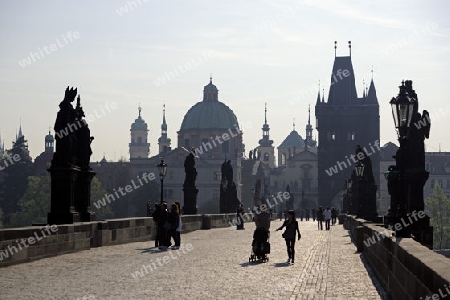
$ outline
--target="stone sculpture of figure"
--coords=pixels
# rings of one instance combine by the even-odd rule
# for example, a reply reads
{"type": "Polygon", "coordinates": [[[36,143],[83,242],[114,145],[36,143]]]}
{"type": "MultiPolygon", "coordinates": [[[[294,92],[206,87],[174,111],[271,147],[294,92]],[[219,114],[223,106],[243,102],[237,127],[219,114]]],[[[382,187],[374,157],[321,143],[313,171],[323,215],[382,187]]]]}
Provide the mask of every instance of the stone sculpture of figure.
{"type": "Polygon", "coordinates": [[[257,160],[257,152],[258,154],[256,147],[253,151],[253,156],[254,160],[257,160]]]}
{"type": "Polygon", "coordinates": [[[364,179],[368,182],[373,183],[375,182],[372,170],[372,166],[370,157],[369,157],[360,145],[356,145],[356,157],[364,166],[364,175],[363,173],[364,179]],[[359,157],[364,157],[360,160],[359,157]]]}
{"type": "Polygon", "coordinates": [[[260,160],[261,153],[259,150],[257,153],[256,160],[260,160]]]}
{"type": "Polygon", "coordinates": [[[77,89],[67,87],[65,91],[65,96],[63,100],[59,105],[60,109],[57,114],[57,118],[54,127],[56,138],[56,150],[53,157],[52,163],[52,167],[71,167],[73,164],[73,157],[75,153],[76,137],[73,128],[76,127],[75,122],[76,113],[71,103],[73,102],[77,94],[77,89]]]}
{"type": "Polygon", "coordinates": [[[85,115],[83,110],[80,104],[80,95],[77,99],[77,104],[75,110],[77,123],[79,127],[76,133],[77,144],[76,145],[76,149],[77,165],[83,169],[89,169],[90,157],[92,154],[91,146],[90,145],[94,137],[90,137],[90,130],[87,123],[83,118],[85,115]]]}
{"type": "Polygon", "coordinates": [[[250,150],[249,155],[249,159],[252,160],[253,160],[253,152],[254,151],[250,150]]]}
{"type": "Polygon", "coordinates": [[[229,159],[226,163],[226,176],[229,182],[233,182],[233,169],[231,163],[231,162],[229,159]]]}
{"type": "Polygon", "coordinates": [[[191,151],[185,160],[184,165],[186,176],[184,184],[185,189],[187,187],[195,188],[195,183],[197,175],[197,172],[195,166],[195,157],[192,151],[191,151]]]}

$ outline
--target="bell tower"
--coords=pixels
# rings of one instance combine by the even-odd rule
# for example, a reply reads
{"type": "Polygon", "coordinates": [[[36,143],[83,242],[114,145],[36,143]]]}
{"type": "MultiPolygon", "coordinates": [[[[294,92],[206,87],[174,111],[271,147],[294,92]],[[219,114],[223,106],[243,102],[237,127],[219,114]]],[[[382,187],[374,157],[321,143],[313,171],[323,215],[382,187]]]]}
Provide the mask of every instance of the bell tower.
{"type": "Polygon", "coordinates": [[[142,108],[139,106],[138,110],[139,112],[138,118],[134,120],[136,121],[131,125],[130,133],[131,137],[131,141],[129,144],[130,160],[144,158],[148,158],[150,151],[150,143],[147,142],[148,134],[148,128],[147,123],[143,120],[141,116],[141,112],[142,108]]]}

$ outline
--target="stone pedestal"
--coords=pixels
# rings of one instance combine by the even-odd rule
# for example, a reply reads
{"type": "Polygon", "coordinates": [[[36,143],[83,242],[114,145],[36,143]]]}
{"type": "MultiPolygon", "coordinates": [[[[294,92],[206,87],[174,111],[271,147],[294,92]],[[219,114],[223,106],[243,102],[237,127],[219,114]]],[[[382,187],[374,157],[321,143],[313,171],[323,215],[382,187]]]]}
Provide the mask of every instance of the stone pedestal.
{"type": "Polygon", "coordinates": [[[197,188],[185,187],[184,189],[183,187],[184,197],[184,203],[183,212],[186,216],[187,215],[197,214],[197,195],[199,190],[197,188]]]}
{"type": "Polygon", "coordinates": [[[77,177],[81,170],[77,168],[51,168],[47,170],[51,175],[51,208],[47,219],[49,224],[72,224],[80,221],[80,216],[75,208],[75,186],[77,177]]]}
{"type": "Polygon", "coordinates": [[[90,170],[82,170],[78,174],[75,185],[75,204],[74,202],[75,210],[80,214],[80,222],[89,222],[95,220],[95,213],[91,211],[90,207],[91,193],[91,182],[96,173],[90,170]]]}
{"type": "Polygon", "coordinates": [[[386,215],[384,218],[384,223],[385,227],[392,226],[394,231],[395,229],[396,237],[412,238],[418,242],[432,250],[433,248],[433,228],[430,224],[430,217],[426,215],[425,217],[421,218],[414,217],[410,215],[406,215],[402,217],[395,217],[391,215],[386,215]],[[396,231],[395,227],[397,227],[402,229],[396,231]]]}

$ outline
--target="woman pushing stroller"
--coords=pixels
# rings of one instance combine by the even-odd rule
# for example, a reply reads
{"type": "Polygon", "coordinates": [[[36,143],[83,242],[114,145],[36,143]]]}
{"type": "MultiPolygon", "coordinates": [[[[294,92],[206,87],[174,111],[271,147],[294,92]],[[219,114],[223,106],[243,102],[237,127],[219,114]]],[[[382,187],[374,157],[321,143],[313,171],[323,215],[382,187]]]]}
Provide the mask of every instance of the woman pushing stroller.
{"type": "Polygon", "coordinates": [[[301,234],[299,230],[298,222],[296,220],[295,213],[293,210],[289,210],[287,214],[288,217],[280,228],[276,229],[276,231],[280,230],[286,227],[285,231],[282,235],[286,242],[288,257],[289,257],[287,263],[291,263],[294,264],[295,248],[295,239],[296,231],[298,234],[298,240],[300,240],[301,236],[301,234]]]}
{"type": "Polygon", "coordinates": [[[267,256],[270,252],[270,244],[268,241],[270,234],[269,230],[270,226],[271,216],[269,212],[267,212],[264,205],[260,205],[260,208],[256,215],[253,219],[255,223],[256,227],[253,236],[252,249],[252,253],[248,262],[258,260],[265,262],[269,260],[267,256]]]}

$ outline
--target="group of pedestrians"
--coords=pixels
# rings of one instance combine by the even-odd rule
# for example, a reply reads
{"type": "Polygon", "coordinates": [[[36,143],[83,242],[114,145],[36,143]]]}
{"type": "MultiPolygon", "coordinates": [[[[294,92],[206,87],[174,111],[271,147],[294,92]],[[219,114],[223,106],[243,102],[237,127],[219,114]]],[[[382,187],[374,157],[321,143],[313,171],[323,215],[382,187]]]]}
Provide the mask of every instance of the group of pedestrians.
{"type": "Polygon", "coordinates": [[[155,204],[155,210],[152,215],[154,221],[157,226],[157,232],[155,240],[155,247],[159,247],[160,250],[167,250],[170,246],[172,250],[180,249],[181,241],[181,230],[182,226],[181,215],[181,207],[179,202],[174,202],[171,206],[169,211],[168,205],[165,201],[160,204],[155,204]],[[174,243],[173,245],[171,241],[173,239],[174,243]]]}
{"type": "Polygon", "coordinates": [[[323,230],[323,221],[325,221],[325,228],[326,230],[330,230],[330,222],[333,227],[336,223],[337,217],[339,213],[334,207],[330,209],[328,205],[325,210],[320,206],[319,206],[316,212],[316,218],[318,222],[318,230],[323,230]]]}

